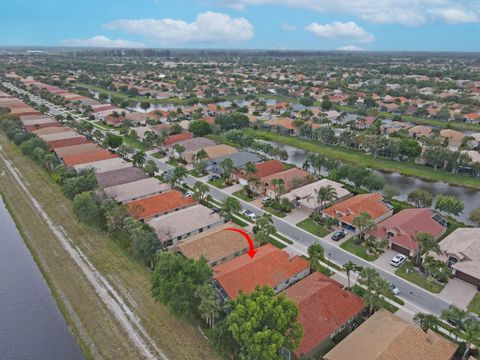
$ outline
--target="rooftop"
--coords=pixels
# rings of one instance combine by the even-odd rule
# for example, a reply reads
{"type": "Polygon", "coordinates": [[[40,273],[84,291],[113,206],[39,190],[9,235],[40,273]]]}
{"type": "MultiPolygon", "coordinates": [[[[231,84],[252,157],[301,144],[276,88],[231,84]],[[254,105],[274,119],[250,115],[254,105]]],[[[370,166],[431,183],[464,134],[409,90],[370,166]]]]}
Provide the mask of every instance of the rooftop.
{"type": "Polygon", "coordinates": [[[71,167],[75,165],[79,165],[81,164],[88,163],[114,158],[118,158],[118,155],[114,154],[107,150],[101,148],[95,151],[80,153],[72,155],[63,156],[63,161],[66,166],[71,167]]]}
{"type": "Polygon", "coordinates": [[[136,219],[140,220],[181,208],[194,205],[197,202],[191,197],[187,197],[179,191],[175,190],[171,190],[160,194],[130,202],[127,206],[136,219]]]}
{"type": "Polygon", "coordinates": [[[139,180],[148,178],[147,174],[144,173],[141,169],[134,167],[126,167],[96,174],[97,182],[99,188],[104,188],[136,181],[139,180]]]}
{"type": "Polygon", "coordinates": [[[106,195],[113,198],[119,202],[124,202],[134,200],[154,194],[169,190],[170,186],[167,184],[161,183],[158,179],[149,177],[148,178],[140,179],[139,180],[107,187],[103,189],[106,195]]]}

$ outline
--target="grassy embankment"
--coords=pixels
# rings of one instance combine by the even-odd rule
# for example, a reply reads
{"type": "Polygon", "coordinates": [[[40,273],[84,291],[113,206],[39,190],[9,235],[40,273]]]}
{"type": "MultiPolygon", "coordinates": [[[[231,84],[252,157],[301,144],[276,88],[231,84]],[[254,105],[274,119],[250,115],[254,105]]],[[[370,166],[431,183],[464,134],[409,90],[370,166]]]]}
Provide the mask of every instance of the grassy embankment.
{"type": "Polygon", "coordinates": [[[480,179],[461,175],[453,175],[448,172],[438,170],[435,172],[432,168],[422,165],[409,162],[403,162],[380,158],[375,159],[371,156],[360,151],[331,146],[327,146],[316,142],[307,140],[292,136],[284,136],[277,133],[251,129],[244,129],[246,133],[256,138],[268,141],[273,141],[282,144],[296,147],[305,151],[321,153],[329,157],[349,163],[360,164],[370,168],[382,171],[399,173],[406,176],[412,176],[431,181],[443,181],[453,185],[463,186],[476,189],[480,189],[480,179]]]}
{"type": "MultiPolygon", "coordinates": [[[[178,319],[171,315],[167,308],[153,300],[150,294],[150,274],[147,269],[128,255],[118,244],[107,237],[105,233],[77,222],[73,213],[71,201],[65,198],[59,188],[41,168],[21,154],[19,150],[0,132],[0,143],[4,156],[11,160],[29,185],[29,190],[41,204],[53,221],[61,225],[72,241],[88,258],[98,271],[106,277],[114,288],[120,293],[130,308],[134,309],[143,326],[157,345],[172,359],[217,359],[216,355],[191,321],[178,319]]],[[[39,215],[33,208],[28,198],[7,171],[0,178],[0,191],[39,267],[43,273],[59,306],[71,329],[89,358],[122,359],[137,359],[141,357],[121,326],[105,306],[81,271],[61,246],[39,215]]],[[[0,170],[4,170],[1,162],[0,170]]]]}

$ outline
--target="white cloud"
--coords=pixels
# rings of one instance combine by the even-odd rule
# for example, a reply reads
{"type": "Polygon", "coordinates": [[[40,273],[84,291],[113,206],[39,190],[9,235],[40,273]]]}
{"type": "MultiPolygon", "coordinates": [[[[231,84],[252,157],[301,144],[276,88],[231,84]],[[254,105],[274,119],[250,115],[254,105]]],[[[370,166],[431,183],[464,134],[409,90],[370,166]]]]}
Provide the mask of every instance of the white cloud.
{"type": "Polygon", "coordinates": [[[286,23],[282,23],[281,26],[282,30],[287,31],[294,31],[298,28],[294,25],[286,23]]]}
{"type": "Polygon", "coordinates": [[[99,35],[88,39],[68,39],[61,42],[61,44],[65,46],[80,47],[97,47],[120,48],[141,48],[145,47],[145,44],[139,42],[135,42],[127,40],[121,39],[112,40],[104,36],[99,35]]]}
{"type": "Polygon", "coordinates": [[[456,17],[462,19],[464,23],[468,19],[472,20],[474,15],[479,22],[480,13],[480,9],[475,7],[475,1],[467,0],[357,0],[337,0],[333,1],[329,0],[216,0],[225,5],[239,9],[243,9],[248,5],[281,5],[291,7],[302,8],[324,13],[329,13],[350,14],[367,21],[377,23],[394,23],[408,25],[420,25],[430,20],[439,19],[449,22],[456,17]],[[431,12],[436,9],[441,9],[442,12],[446,12],[446,16],[440,17],[431,12]],[[457,9],[457,13],[452,13],[451,9],[457,9]],[[458,12],[465,12],[463,18],[458,12]]]}
{"type": "Polygon", "coordinates": [[[480,21],[480,15],[475,13],[472,11],[468,11],[464,9],[460,8],[442,8],[438,9],[433,9],[430,13],[439,19],[451,24],[462,23],[474,23],[480,21]]]}
{"type": "Polygon", "coordinates": [[[363,49],[357,46],[353,45],[347,45],[340,47],[336,50],[345,51],[362,51],[363,49]]]}
{"type": "Polygon", "coordinates": [[[335,22],[328,24],[323,25],[314,22],[306,27],[305,29],[313,33],[317,36],[321,38],[328,39],[347,39],[356,42],[370,42],[375,39],[374,35],[366,31],[354,22],[350,21],[351,22],[335,22]]]}
{"type": "Polygon", "coordinates": [[[121,30],[126,32],[143,36],[148,39],[163,44],[168,44],[191,43],[195,42],[202,43],[217,43],[243,41],[252,38],[254,34],[252,24],[246,19],[242,17],[238,18],[233,18],[226,14],[214,12],[199,13],[194,22],[188,23],[182,20],[168,19],[142,19],[128,20],[122,19],[116,20],[105,25],[105,28],[111,30],[121,30]]]}

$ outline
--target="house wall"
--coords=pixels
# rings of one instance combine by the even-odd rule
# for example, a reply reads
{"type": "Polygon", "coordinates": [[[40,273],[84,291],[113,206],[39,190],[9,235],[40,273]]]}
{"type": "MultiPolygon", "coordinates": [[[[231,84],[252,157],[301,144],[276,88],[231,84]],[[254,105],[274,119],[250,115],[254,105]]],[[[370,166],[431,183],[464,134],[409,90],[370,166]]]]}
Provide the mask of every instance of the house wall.
{"type": "Polygon", "coordinates": [[[212,224],[209,224],[195,229],[187,233],[181,234],[165,242],[162,243],[165,248],[176,245],[182,240],[187,238],[198,233],[200,233],[223,224],[227,222],[223,219],[222,219],[217,222],[212,224]]]}
{"type": "Polygon", "coordinates": [[[229,261],[237,257],[247,253],[247,252],[249,248],[247,247],[243,249],[235,253],[234,253],[222,258],[213,260],[209,262],[209,265],[212,267],[220,265],[229,261]]]}
{"type": "Polygon", "coordinates": [[[186,205],[182,207],[180,207],[163,212],[150,216],[141,220],[141,221],[146,222],[148,222],[161,216],[174,212],[187,208],[196,204],[194,203],[190,205],[186,205]]]}
{"type": "Polygon", "coordinates": [[[275,293],[277,294],[288,287],[300,280],[304,278],[310,274],[310,269],[308,268],[303,271],[298,273],[286,280],[276,285],[274,288],[275,293]]]}

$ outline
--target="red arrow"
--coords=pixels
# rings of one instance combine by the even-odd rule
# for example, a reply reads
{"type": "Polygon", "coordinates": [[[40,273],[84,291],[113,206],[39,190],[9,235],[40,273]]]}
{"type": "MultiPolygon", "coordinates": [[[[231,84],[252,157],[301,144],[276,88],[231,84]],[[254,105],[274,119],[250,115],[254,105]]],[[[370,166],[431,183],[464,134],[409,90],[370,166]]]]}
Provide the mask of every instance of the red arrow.
{"type": "Polygon", "coordinates": [[[224,230],[226,230],[235,232],[239,233],[248,241],[249,247],[248,255],[252,258],[254,257],[257,251],[257,250],[254,249],[254,246],[253,241],[249,235],[243,230],[235,228],[228,228],[224,230]]]}

